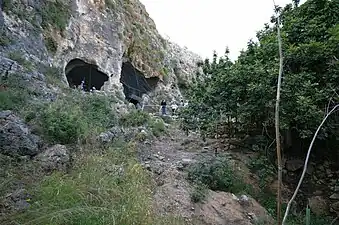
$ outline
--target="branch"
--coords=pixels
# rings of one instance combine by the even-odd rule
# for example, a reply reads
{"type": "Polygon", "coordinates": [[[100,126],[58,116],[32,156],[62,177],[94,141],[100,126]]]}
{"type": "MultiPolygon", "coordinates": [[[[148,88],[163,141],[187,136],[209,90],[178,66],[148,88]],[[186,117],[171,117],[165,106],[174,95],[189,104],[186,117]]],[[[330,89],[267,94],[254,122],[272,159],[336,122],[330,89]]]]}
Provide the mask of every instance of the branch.
{"type": "MultiPolygon", "coordinates": [[[[276,101],[275,112],[275,122],[276,144],[277,157],[278,169],[278,178],[277,199],[277,217],[278,225],[282,224],[281,223],[281,200],[282,178],[282,164],[280,136],[279,113],[280,94],[281,90],[281,84],[283,69],[283,60],[282,47],[282,43],[280,29],[280,15],[277,15],[277,35],[279,48],[279,58],[280,56],[279,71],[277,89],[276,101]]],[[[276,12],[276,14],[278,14],[278,8],[279,7],[275,6],[276,12]]],[[[273,1],[275,4],[274,0],[273,1]]]]}
{"type": "Polygon", "coordinates": [[[310,156],[311,150],[313,146],[315,140],[321,128],[327,119],[339,106],[339,104],[338,104],[329,112],[328,112],[317,129],[310,144],[305,161],[303,171],[300,179],[298,184],[292,197],[288,203],[285,214],[283,220],[282,225],[284,225],[288,215],[291,205],[295,198],[299,190],[307,170],[308,162],[310,156]]]}

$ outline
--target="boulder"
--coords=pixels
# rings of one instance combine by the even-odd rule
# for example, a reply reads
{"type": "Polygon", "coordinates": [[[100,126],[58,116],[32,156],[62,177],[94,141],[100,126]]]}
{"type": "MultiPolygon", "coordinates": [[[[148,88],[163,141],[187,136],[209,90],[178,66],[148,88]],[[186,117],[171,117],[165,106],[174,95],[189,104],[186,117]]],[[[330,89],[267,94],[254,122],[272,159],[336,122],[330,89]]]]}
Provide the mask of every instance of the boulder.
{"type": "Polygon", "coordinates": [[[302,160],[296,159],[292,159],[294,160],[290,160],[286,161],[286,169],[289,171],[294,172],[302,168],[303,168],[304,164],[304,161],[302,160]]]}
{"type": "Polygon", "coordinates": [[[210,191],[209,197],[204,204],[200,205],[197,209],[196,213],[199,217],[203,224],[210,225],[241,225],[264,224],[273,224],[273,220],[268,214],[266,210],[253,199],[249,197],[244,195],[239,198],[235,197],[232,193],[210,191]]]}
{"type": "Polygon", "coordinates": [[[7,155],[14,156],[33,156],[39,153],[40,149],[42,143],[40,138],[36,135],[32,134],[30,128],[18,117],[10,110],[0,112],[0,153],[7,155]]]}
{"type": "Polygon", "coordinates": [[[66,146],[58,144],[48,148],[43,152],[36,156],[36,160],[41,163],[42,168],[47,171],[51,171],[56,170],[64,171],[68,168],[70,161],[70,157],[69,152],[66,146]]]}
{"type": "Polygon", "coordinates": [[[317,216],[323,216],[328,214],[329,210],[328,204],[326,200],[321,196],[313,196],[308,199],[309,205],[310,208],[313,213],[317,216]]]}

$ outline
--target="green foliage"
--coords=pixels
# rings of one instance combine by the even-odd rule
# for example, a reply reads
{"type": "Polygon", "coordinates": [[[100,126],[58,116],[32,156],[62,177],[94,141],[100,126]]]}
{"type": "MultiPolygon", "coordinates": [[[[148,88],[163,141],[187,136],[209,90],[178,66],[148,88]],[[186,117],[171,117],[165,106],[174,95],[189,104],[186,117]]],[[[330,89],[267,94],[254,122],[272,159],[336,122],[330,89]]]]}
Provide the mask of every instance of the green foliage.
{"type": "MultiPolygon", "coordinates": [[[[286,131],[292,131],[293,143],[308,143],[313,134],[323,117],[325,108],[331,98],[333,103],[338,102],[339,84],[339,30],[337,22],[339,18],[339,2],[326,0],[321,1],[309,0],[301,6],[294,8],[289,4],[281,11],[282,23],[282,33],[284,57],[284,70],[281,103],[281,126],[282,134],[286,131]]],[[[237,61],[233,63],[228,59],[228,50],[222,58],[214,54],[212,61],[206,60],[202,67],[205,74],[202,81],[198,81],[188,92],[191,103],[185,113],[191,117],[199,120],[186,121],[183,126],[189,129],[199,127],[205,132],[214,132],[215,121],[220,121],[233,126],[236,135],[241,136],[246,134],[255,135],[264,133],[270,137],[274,136],[274,109],[276,93],[276,85],[279,66],[278,46],[276,34],[276,23],[271,27],[266,25],[264,29],[257,33],[258,43],[252,41],[248,42],[246,51],[242,51],[237,61]],[[237,118],[237,123],[226,121],[226,117],[237,118]]],[[[336,146],[338,117],[333,117],[325,125],[317,139],[322,140],[326,139],[336,146]]]]}
{"type": "Polygon", "coordinates": [[[228,192],[237,193],[241,192],[247,189],[248,187],[238,175],[233,172],[235,171],[231,168],[228,158],[221,156],[217,156],[219,157],[207,158],[203,159],[196,163],[191,165],[188,170],[188,180],[194,183],[206,185],[209,189],[217,191],[224,191],[228,192]]]}
{"type": "Polygon", "coordinates": [[[105,4],[107,8],[114,10],[116,6],[115,5],[115,1],[113,0],[105,0],[105,4]]]}
{"type": "MultiPolygon", "coordinates": [[[[87,149],[88,152],[80,157],[76,162],[76,166],[70,174],[55,173],[45,178],[39,183],[32,187],[32,196],[30,209],[10,218],[20,224],[50,224],[57,225],[66,224],[81,225],[123,224],[127,225],[138,224],[142,225],[157,224],[164,224],[162,220],[154,215],[152,210],[151,195],[152,195],[150,177],[137,162],[135,155],[135,144],[116,143],[114,147],[103,150],[99,153],[95,153],[94,149],[87,149]]],[[[174,224],[172,221],[167,224],[174,224]]]]}
{"type": "Polygon", "coordinates": [[[41,8],[40,15],[41,13],[42,18],[42,22],[41,26],[45,29],[48,28],[49,25],[63,32],[66,28],[71,15],[70,6],[71,5],[65,4],[63,1],[59,0],[50,2],[52,1],[46,1],[41,8]]]}
{"type": "Polygon", "coordinates": [[[61,98],[54,102],[44,109],[39,120],[44,133],[51,142],[56,142],[64,144],[70,144],[91,134],[102,131],[116,124],[117,120],[111,106],[112,102],[108,97],[97,95],[82,95],[76,91],[70,93],[70,95],[64,98],[61,98]]]}
{"type": "Polygon", "coordinates": [[[33,67],[32,63],[27,60],[22,56],[22,52],[18,51],[12,51],[14,52],[10,52],[8,55],[9,58],[15,61],[21,65],[26,69],[30,71],[34,68],[33,67]]]}
{"type": "Polygon", "coordinates": [[[193,189],[191,193],[190,194],[191,199],[194,203],[203,202],[207,196],[208,191],[208,187],[204,184],[200,183],[197,183],[193,185],[193,189]]]}
{"type": "Polygon", "coordinates": [[[166,128],[163,120],[161,119],[157,119],[151,118],[153,119],[150,119],[148,123],[148,127],[149,127],[153,134],[154,135],[157,137],[161,136],[162,134],[166,132],[166,128]]]}
{"type": "Polygon", "coordinates": [[[48,83],[55,86],[63,86],[62,82],[63,76],[61,71],[60,68],[55,67],[51,66],[43,66],[40,71],[42,73],[45,75],[47,82],[48,83]]]}
{"type": "Polygon", "coordinates": [[[137,110],[132,110],[132,111],[124,115],[120,118],[120,123],[124,126],[129,127],[127,126],[132,126],[132,127],[145,125],[149,120],[150,118],[149,114],[145,112],[137,110]]]}
{"type": "Polygon", "coordinates": [[[8,36],[5,31],[1,31],[0,34],[0,46],[7,46],[11,44],[12,42],[10,38],[8,36]]]}
{"type": "Polygon", "coordinates": [[[267,182],[269,178],[275,177],[276,173],[276,171],[275,167],[271,163],[265,156],[261,155],[262,156],[259,156],[250,162],[249,167],[259,178],[260,186],[260,188],[264,188],[267,186],[267,182]]]}
{"type": "Polygon", "coordinates": [[[58,142],[62,144],[66,144],[75,143],[77,139],[84,135],[88,128],[85,120],[84,120],[82,112],[79,106],[74,106],[70,104],[66,104],[59,101],[53,104],[52,104],[43,111],[41,118],[41,124],[45,132],[45,134],[49,139],[50,141],[54,142],[58,142]]]}
{"type": "Polygon", "coordinates": [[[48,34],[46,38],[45,36],[45,41],[46,47],[49,52],[54,53],[57,51],[57,46],[58,48],[57,42],[49,35],[48,34]]]}
{"type": "Polygon", "coordinates": [[[0,110],[10,110],[19,111],[27,102],[31,93],[27,88],[28,83],[23,81],[19,75],[15,74],[12,74],[7,78],[2,77],[0,81],[1,84],[0,87],[2,89],[0,93],[0,110]]]}
{"type": "Polygon", "coordinates": [[[12,0],[3,0],[2,2],[2,6],[1,6],[3,11],[6,12],[7,12],[12,8],[11,1],[12,0]]]}

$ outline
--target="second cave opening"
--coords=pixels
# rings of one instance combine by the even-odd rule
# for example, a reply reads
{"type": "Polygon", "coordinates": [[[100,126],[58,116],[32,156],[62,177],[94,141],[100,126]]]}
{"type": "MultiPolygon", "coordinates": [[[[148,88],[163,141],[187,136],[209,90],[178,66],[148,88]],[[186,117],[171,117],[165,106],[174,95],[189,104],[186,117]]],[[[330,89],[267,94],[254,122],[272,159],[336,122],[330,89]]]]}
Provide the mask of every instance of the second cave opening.
{"type": "Polygon", "coordinates": [[[159,82],[159,78],[157,77],[145,78],[144,74],[133,66],[131,62],[123,62],[121,72],[120,82],[123,84],[123,91],[127,100],[135,105],[141,102],[142,100],[142,95],[150,92],[154,90],[159,82]]]}

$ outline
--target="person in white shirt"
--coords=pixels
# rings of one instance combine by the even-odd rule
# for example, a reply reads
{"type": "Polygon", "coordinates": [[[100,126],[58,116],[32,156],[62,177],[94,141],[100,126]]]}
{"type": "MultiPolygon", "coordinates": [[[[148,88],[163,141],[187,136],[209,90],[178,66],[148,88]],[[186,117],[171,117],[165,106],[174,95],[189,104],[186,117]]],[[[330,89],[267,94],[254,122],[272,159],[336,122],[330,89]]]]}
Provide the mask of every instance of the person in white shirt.
{"type": "Polygon", "coordinates": [[[172,105],[171,106],[173,115],[174,113],[175,115],[176,109],[177,111],[178,106],[174,101],[172,105]]]}

